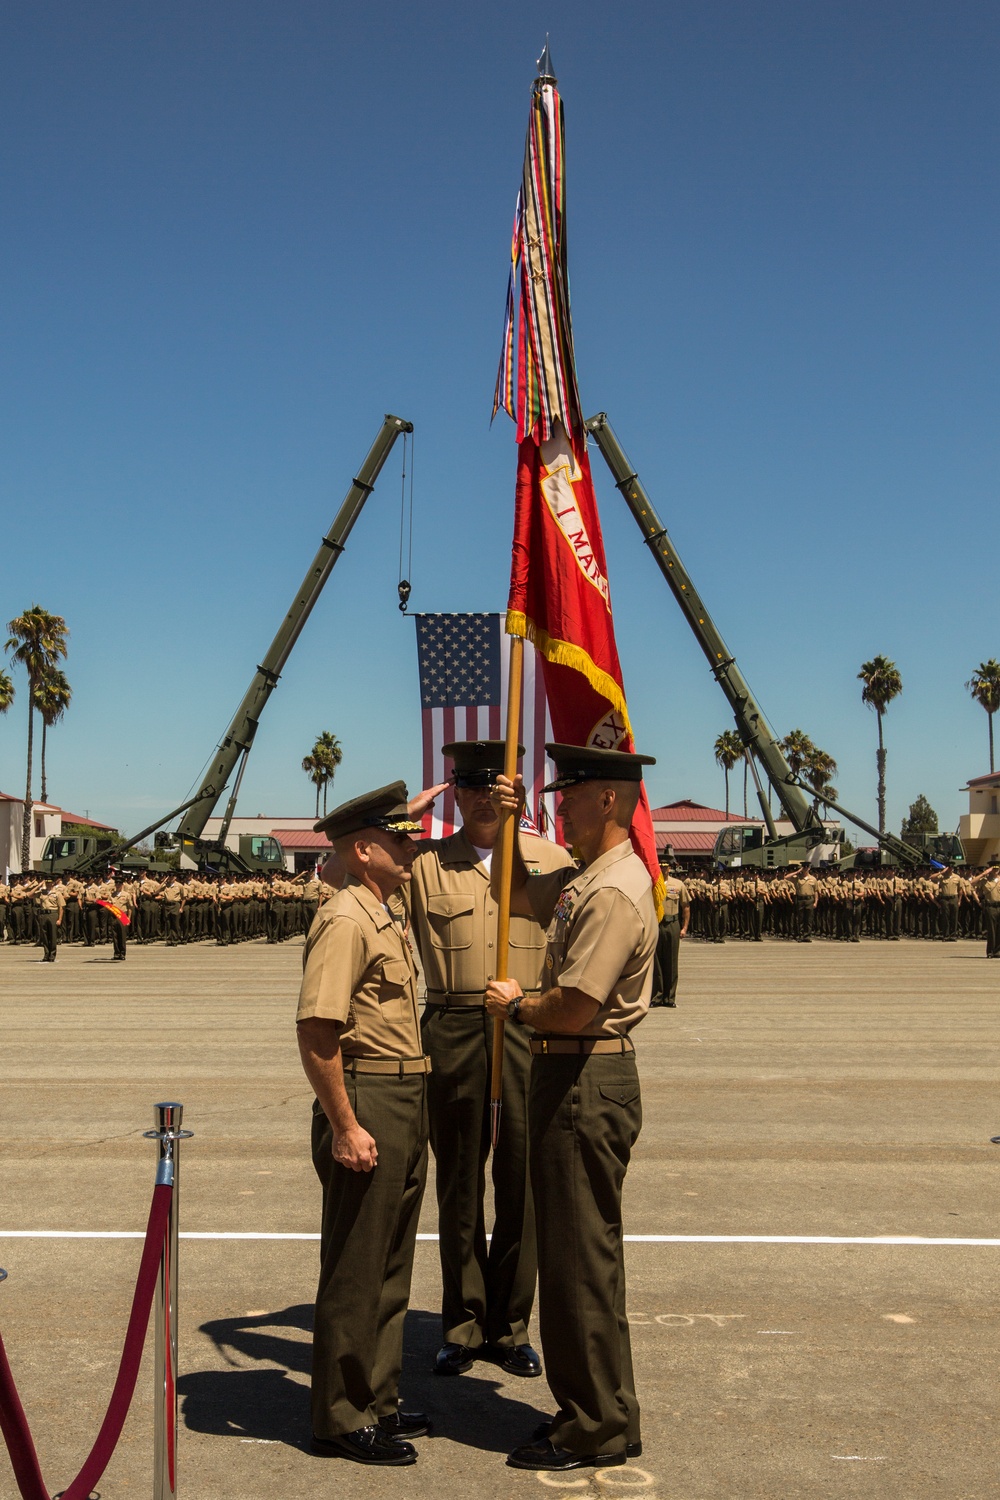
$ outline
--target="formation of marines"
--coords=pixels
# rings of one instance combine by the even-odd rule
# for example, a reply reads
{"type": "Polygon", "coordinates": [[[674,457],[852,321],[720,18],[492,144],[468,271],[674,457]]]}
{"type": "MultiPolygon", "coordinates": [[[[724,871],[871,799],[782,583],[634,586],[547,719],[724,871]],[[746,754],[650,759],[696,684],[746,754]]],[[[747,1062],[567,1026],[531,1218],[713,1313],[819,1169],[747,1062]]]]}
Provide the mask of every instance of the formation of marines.
{"type": "Polygon", "coordinates": [[[78,943],[88,948],[111,943],[118,957],[125,937],[140,944],[163,942],[168,946],[213,941],[222,947],[263,938],[273,944],[306,934],[320,906],[332,892],[313,872],[295,877],[240,877],[179,871],[168,875],[144,875],[127,872],[87,879],[72,876],[14,875],[0,885],[0,942],[44,947],[46,959],[60,943],[78,943]],[[125,913],[129,920],[124,924],[112,908],[125,913]]]}
{"type": "Polygon", "coordinates": [[[816,938],[855,943],[865,938],[893,941],[903,937],[945,941],[986,938],[988,957],[1000,952],[996,929],[1000,918],[1000,873],[996,867],[906,871],[897,869],[830,871],[801,866],[785,871],[738,870],[683,877],[690,904],[690,936],[721,944],[729,937],[757,942],[766,937],[800,941],[816,938]]]}

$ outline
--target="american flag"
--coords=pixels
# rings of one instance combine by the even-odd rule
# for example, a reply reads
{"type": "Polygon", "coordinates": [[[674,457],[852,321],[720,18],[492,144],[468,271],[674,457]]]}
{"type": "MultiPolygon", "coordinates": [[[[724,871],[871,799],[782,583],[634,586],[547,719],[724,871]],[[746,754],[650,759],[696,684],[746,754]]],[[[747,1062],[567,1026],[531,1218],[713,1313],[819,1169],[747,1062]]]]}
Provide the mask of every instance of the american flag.
{"type": "MultiPolygon", "coordinates": [[[[441,755],[441,746],[458,740],[503,739],[506,725],[509,649],[500,614],[417,614],[416,619],[423,741],[423,785],[438,785],[451,776],[452,762],[441,755]]],[[[527,792],[527,808],[539,832],[555,838],[554,795],[541,796],[541,787],[554,778],[554,770],[543,747],[552,737],[541,670],[537,670],[534,646],[525,642],[520,741],[526,749],[521,768],[527,792]]],[[[448,837],[459,825],[453,789],[447,790],[424,821],[432,837],[448,837]]]]}

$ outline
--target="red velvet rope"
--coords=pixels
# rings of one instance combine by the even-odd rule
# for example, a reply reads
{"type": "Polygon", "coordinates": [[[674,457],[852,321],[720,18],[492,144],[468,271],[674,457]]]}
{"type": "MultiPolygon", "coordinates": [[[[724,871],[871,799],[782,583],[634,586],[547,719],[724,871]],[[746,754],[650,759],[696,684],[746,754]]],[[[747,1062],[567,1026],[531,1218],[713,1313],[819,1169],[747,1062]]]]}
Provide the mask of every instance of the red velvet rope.
{"type": "Polygon", "coordinates": [[[21,1496],[26,1500],[49,1500],[32,1438],[3,1344],[0,1337],[0,1429],[9,1452],[15,1477],[21,1496]]]}
{"type": "MultiPolygon", "coordinates": [[[[120,1438],[137,1380],[164,1241],[173,1188],[169,1185],[155,1186],[132,1305],[117,1377],[102,1426],[92,1449],[81,1470],[63,1494],[63,1500],[86,1500],[102,1475],[120,1438]]],[[[30,1432],[0,1340],[0,1424],[23,1500],[48,1500],[30,1432]]]]}

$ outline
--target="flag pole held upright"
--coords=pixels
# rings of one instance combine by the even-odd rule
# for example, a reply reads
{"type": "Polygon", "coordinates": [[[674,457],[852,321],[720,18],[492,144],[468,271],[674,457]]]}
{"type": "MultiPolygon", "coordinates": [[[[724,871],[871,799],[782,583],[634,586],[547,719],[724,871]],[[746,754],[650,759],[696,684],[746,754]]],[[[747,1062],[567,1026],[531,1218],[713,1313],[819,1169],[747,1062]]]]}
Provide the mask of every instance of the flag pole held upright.
{"type": "MultiPolygon", "coordinates": [[[[518,829],[518,817],[515,811],[504,814],[499,837],[499,852],[500,856],[495,979],[507,979],[511,890],[515,841],[518,829]]],[[[523,669],[524,638],[511,635],[505,746],[504,774],[507,779],[513,780],[517,772],[523,669]]],[[[490,1109],[492,1149],[497,1147],[501,1119],[505,1024],[504,1018],[494,1018],[490,1109]]]]}

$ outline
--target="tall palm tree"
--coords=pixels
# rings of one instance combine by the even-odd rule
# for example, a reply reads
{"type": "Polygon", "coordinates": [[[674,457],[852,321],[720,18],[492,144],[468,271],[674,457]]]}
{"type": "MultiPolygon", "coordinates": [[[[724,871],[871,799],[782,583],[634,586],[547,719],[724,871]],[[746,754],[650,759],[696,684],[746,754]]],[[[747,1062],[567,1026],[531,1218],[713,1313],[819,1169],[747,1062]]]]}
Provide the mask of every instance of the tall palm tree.
{"type": "Polygon", "coordinates": [[[47,730],[62,718],[69,706],[72,696],[72,690],[64,673],[59,669],[53,668],[39,680],[34,693],[34,705],[38,709],[42,722],[41,765],[41,799],[44,804],[47,800],[47,773],[46,764],[47,730]]]}
{"type": "Polygon", "coordinates": [[[799,728],[791,730],[785,738],[778,742],[778,747],[784,755],[793,774],[797,776],[802,772],[815,748],[809,736],[799,728]]]}
{"type": "Polygon", "coordinates": [[[23,666],[27,672],[29,689],[26,789],[23,818],[21,860],[23,869],[28,869],[30,862],[30,846],[32,803],[33,721],[35,694],[39,681],[56,666],[59,660],[66,657],[69,632],[64,618],[50,613],[34,603],[28,610],[8,623],[9,637],[4,646],[15,662],[23,666]]]}
{"type": "Polygon", "coordinates": [[[716,762],[724,771],[725,779],[725,811],[728,820],[730,803],[729,792],[729,773],[745,755],[745,746],[735,730],[726,730],[717,737],[714,746],[714,754],[716,762]]]}
{"type": "Polygon", "coordinates": [[[862,701],[876,712],[878,723],[877,769],[878,773],[878,825],[880,834],[885,834],[885,778],[886,756],[883,735],[883,717],[890,702],[902,692],[901,676],[894,662],[882,655],[878,655],[863,663],[857,677],[863,682],[862,701]]]}
{"type": "Polygon", "coordinates": [[[12,705],[15,695],[15,688],[12,679],[0,669],[0,714],[6,713],[12,705]]]}
{"type": "Polygon", "coordinates": [[[331,731],[323,731],[318,737],[312,753],[324,763],[328,773],[323,783],[323,812],[326,816],[328,788],[343,758],[343,751],[339,741],[331,731]]]}
{"type": "Polygon", "coordinates": [[[990,772],[994,773],[994,739],[993,716],[1000,706],[1000,662],[992,658],[985,662],[981,662],[965,686],[974,698],[985,710],[988,716],[989,746],[989,762],[990,772]]]}

